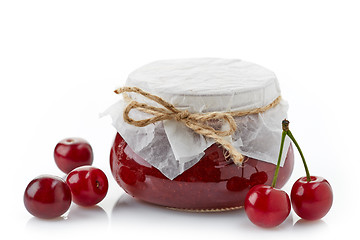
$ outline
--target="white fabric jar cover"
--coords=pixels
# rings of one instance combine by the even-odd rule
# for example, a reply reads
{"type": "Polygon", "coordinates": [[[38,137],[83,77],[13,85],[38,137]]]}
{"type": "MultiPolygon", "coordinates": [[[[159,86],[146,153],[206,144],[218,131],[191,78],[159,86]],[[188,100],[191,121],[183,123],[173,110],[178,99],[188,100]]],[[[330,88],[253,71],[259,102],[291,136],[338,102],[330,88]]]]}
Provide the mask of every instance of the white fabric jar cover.
{"type": "MultiPolygon", "coordinates": [[[[157,95],[181,110],[187,110],[191,113],[226,112],[247,110],[266,106],[280,96],[280,88],[275,74],[265,68],[255,64],[236,59],[196,58],[192,59],[164,60],[151,63],[136,70],[129,75],[125,85],[139,88],[154,95],[157,95]]],[[[123,113],[128,103],[123,98],[104,112],[103,115],[110,115],[114,126],[133,151],[154,167],[158,169],[169,179],[173,179],[197,163],[204,154],[205,150],[215,142],[194,132],[182,123],[175,120],[167,120],[142,127],[134,126],[124,122],[123,113]]],[[[236,132],[228,139],[239,152],[245,156],[271,163],[276,164],[280,147],[280,143],[282,130],[281,123],[287,116],[288,103],[282,99],[279,104],[263,113],[253,114],[235,118],[237,126],[236,132]]],[[[131,99],[158,107],[162,106],[138,94],[128,93],[131,99]]],[[[133,109],[130,114],[131,118],[138,120],[151,117],[151,115],[133,109]]],[[[286,137],[281,165],[283,165],[290,142],[286,137]]]]}

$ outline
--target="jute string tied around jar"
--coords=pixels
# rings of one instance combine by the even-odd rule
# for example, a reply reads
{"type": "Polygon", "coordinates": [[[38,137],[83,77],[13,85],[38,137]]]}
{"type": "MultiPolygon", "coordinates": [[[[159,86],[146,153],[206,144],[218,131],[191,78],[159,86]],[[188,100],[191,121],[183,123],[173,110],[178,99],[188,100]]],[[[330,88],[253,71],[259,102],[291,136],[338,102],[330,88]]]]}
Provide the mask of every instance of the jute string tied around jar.
{"type": "Polygon", "coordinates": [[[227,150],[234,163],[240,166],[244,160],[244,156],[235,149],[235,148],[225,137],[232,135],[235,131],[237,127],[234,117],[239,117],[247,115],[261,113],[266,111],[271,108],[275,107],[281,101],[281,96],[277,97],[274,101],[267,105],[262,107],[243,111],[220,112],[198,113],[191,113],[186,110],[182,110],[178,109],[173,105],[167,102],[162,98],[144,91],[142,89],[135,87],[123,87],[113,91],[117,94],[131,92],[139,94],[163,106],[164,108],[155,107],[147,104],[138,102],[134,100],[130,100],[130,102],[124,110],[123,114],[124,120],[126,123],[139,127],[143,127],[156,122],[166,120],[175,120],[184,124],[195,132],[213,140],[219,144],[225,149],[227,150]],[[207,123],[211,120],[222,120],[228,123],[229,130],[224,131],[216,130],[207,123]],[[128,115],[132,109],[136,109],[154,116],[143,120],[135,120],[128,115]]]}

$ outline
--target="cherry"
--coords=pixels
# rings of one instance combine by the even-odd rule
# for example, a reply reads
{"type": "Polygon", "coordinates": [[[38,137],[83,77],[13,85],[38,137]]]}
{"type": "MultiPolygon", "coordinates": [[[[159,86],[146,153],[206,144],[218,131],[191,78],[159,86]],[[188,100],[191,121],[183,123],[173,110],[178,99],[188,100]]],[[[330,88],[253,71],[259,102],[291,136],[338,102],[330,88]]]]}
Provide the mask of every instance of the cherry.
{"type": "Polygon", "coordinates": [[[245,201],[245,210],[247,215],[251,222],[258,226],[268,228],[275,227],[281,224],[287,218],[289,214],[291,209],[290,198],[286,192],[267,185],[257,185],[252,187],[246,196],[245,201]]]}
{"type": "Polygon", "coordinates": [[[81,138],[67,138],[60,141],[56,146],[54,150],[54,155],[55,161],[59,169],[65,173],[68,173],[74,169],[81,166],[87,165],[91,165],[93,162],[93,152],[91,147],[89,143],[85,140],[81,138]]]}
{"type": "Polygon", "coordinates": [[[247,188],[248,188],[249,184],[249,182],[247,178],[235,176],[231,178],[227,181],[226,188],[230,191],[235,192],[242,191],[247,188]]]}
{"type": "Polygon", "coordinates": [[[129,168],[125,166],[121,166],[119,170],[119,175],[120,177],[124,182],[125,183],[129,185],[135,185],[137,180],[137,178],[136,173],[129,168]]]}
{"type": "Polygon", "coordinates": [[[28,212],[37,217],[47,219],[59,217],[65,213],[69,208],[71,204],[71,193],[69,188],[66,184],[64,180],[58,177],[49,175],[41,175],[30,182],[26,188],[24,195],[24,201],[25,207],[28,211],[28,212]]]}
{"type": "Polygon", "coordinates": [[[291,207],[290,199],[287,193],[279,189],[275,188],[278,175],[280,167],[281,156],[283,149],[284,142],[286,134],[284,131],[282,134],[280,150],[276,168],[275,172],[271,186],[261,184],[253,186],[248,193],[245,198],[245,203],[244,205],[246,213],[251,222],[258,226],[268,228],[277,226],[284,222],[290,213],[291,207]]]}
{"type": "Polygon", "coordinates": [[[108,189],[108,181],[105,173],[101,170],[97,168],[90,166],[83,166],[77,168],[72,171],[67,175],[66,182],[70,188],[72,195],[73,202],[79,205],[84,206],[91,206],[95,205],[104,199],[107,193],[108,189]]]}
{"type": "Polygon", "coordinates": [[[255,168],[257,172],[256,172],[252,174],[251,173],[250,180],[250,186],[254,186],[260,184],[264,184],[266,181],[267,183],[268,177],[267,173],[263,171],[259,171],[255,168]]]}
{"type": "Polygon", "coordinates": [[[282,123],[283,128],[283,132],[291,139],[297,148],[301,157],[304,167],[306,173],[306,177],[302,177],[295,182],[292,188],[291,193],[291,201],[295,212],[302,218],[308,220],[316,220],[320,219],[325,216],[330,209],[332,205],[333,200],[333,196],[332,189],[328,181],[321,177],[313,176],[310,175],[304,156],[300,147],[289,128],[289,121],[285,119],[282,123]]]}
{"type": "Polygon", "coordinates": [[[306,177],[302,177],[297,180],[294,184],[291,191],[291,201],[293,208],[297,215],[304,219],[309,220],[316,220],[320,219],[326,215],[330,209],[332,205],[333,200],[333,196],[332,189],[328,181],[321,177],[311,176],[310,179],[311,181],[308,182],[306,177]]]}
{"type": "Polygon", "coordinates": [[[244,162],[241,167],[241,177],[236,176],[232,177],[227,181],[226,186],[227,190],[228,190],[232,192],[239,192],[244,190],[248,188],[249,186],[249,181],[247,178],[243,177],[244,175],[244,162]]]}

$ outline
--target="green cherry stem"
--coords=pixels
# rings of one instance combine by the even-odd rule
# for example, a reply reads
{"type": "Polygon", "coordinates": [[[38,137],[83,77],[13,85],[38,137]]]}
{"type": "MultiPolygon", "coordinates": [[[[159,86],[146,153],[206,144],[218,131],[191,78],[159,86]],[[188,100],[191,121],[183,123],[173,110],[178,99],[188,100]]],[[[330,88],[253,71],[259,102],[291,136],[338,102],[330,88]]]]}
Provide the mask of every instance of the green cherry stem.
{"type": "Polygon", "coordinates": [[[271,187],[275,187],[278,176],[280,166],[281,158],[282,153],[284,144],[285,138],[287,134],[287,132],[283,130],[281,140],[280,148],[277,164],[273,179],[271,187]]]}
{"type": "Polygon", "coordinates": [[[290,138],[297,148],[299,152],[302,159],[306,174],[307,182],[310,182],[311,180],[310,174],[305,160],[304,156],[300,147],[296,140],[289,129],[289,121],[285,119],[282,122],[282,128],[283,130],[281,140],[280,149],[277,164],[273,179],[271,187],[275,187],[278,176],[280,165],[282,153],[283,151],[284,143],[286,135],[290,138]]]}
{"type": "Polygon", "coordinates": [[[306,174],[307,180],[307,182],[310,182],[311,180],[310,174],[305,160],[304,156],[300,147],[292,134],[290,130],[287,130],[287,134],[292,141],[295,145],[297,148],[302,159],[306,174]]]}

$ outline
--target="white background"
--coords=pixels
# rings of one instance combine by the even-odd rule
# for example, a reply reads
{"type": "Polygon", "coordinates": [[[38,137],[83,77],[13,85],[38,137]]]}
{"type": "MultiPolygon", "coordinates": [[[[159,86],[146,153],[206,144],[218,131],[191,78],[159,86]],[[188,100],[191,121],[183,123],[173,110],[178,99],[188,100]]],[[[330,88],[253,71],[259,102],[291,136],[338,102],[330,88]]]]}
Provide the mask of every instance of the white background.
{"type": "MultiPolygon", "coordinates": [[[[0,104],[1,216],[0,235],[33,239],[71,239],[77,237],[84,239],[258,239],[305,239],[332,239],[341,237],[357,227],[360,197],[358,183],[359,165],[359,94],[360,16],[357,1],[304,1],[275,0],[269,1],[189,0],[74,1],[33,1],[1,0],[0,5],[0,104]],[[109,165],[109,152],[115,133],[109,118],[98,118],[99,114],[119,98],[112,90],[123,85],[128,73],[142,65],[161,58],[211,57],[238,58],[260,64],[274,71],[278,76],[283,96],[290,104],[289,116],[292,131],[302,148],[312,174],[327,178],[334,189],[334,204],[328,215],[318,222],[301,222],[293,211],[284,224],[275,229],[263,230],[251,224],[243,211],[214,214],[196,214],[177,212],[139,202],[127,196],[117,185],[111,175],[109,165]],[[104,170],[110,181],[109,194],[99,206],[91,209],[81,208],[73,204],[66,218],[49,221],[35,219],[23,207],[23,193],[28,182],[38,175],[45,173],[63,176],[53,161],[53,148],[60,139],[72,136],[84,137],[92,144],[95,156],[94,165],[104,170]]],[[[284,189],[289,192],[292,183],[305,173],[297,154],[294,174],[284,189]]]]}

